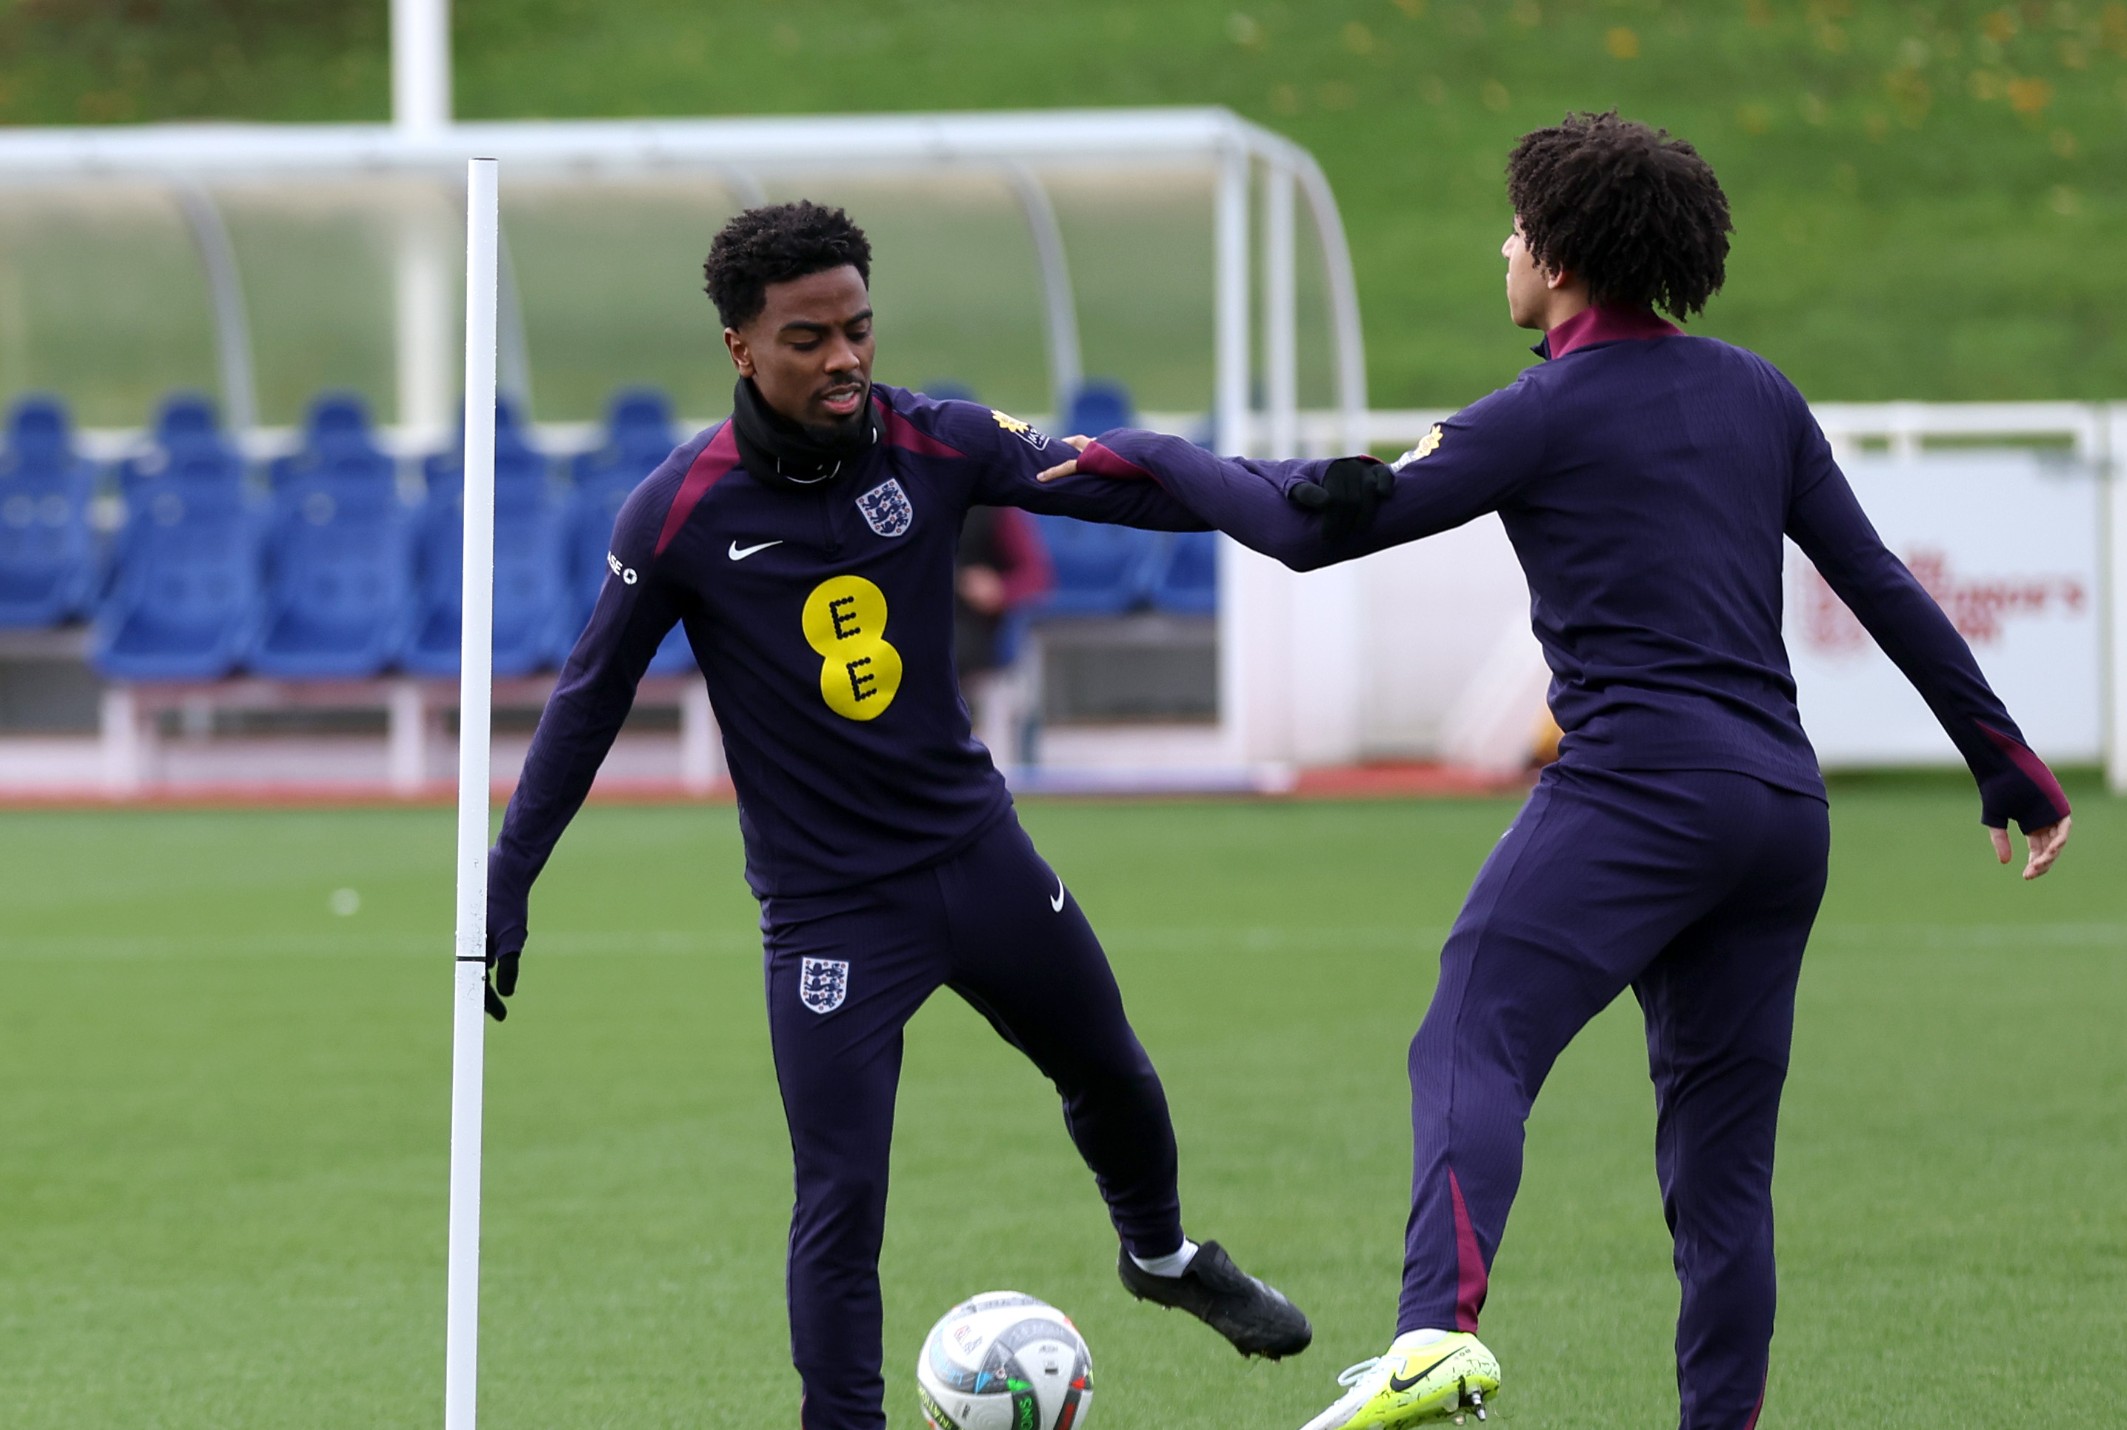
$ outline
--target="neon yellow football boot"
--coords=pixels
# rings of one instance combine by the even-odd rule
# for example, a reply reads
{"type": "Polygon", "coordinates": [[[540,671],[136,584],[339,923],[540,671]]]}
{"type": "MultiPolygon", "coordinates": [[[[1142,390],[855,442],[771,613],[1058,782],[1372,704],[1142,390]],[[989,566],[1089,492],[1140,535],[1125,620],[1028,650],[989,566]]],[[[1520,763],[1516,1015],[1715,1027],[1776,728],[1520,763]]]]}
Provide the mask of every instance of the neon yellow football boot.
{"type": "Polygon", "coordinates": [[[1352,1366],[1338,1377],[1346,1392],[1337,1401],[1305,1425],[1302,1430],[1397,1430],[1446,1422],[1462,1424],[1467,1413],[1485,1420],[1487,1400],[1500,1388],[1500,1370],[1495,1356],[1472,1334],[1418,1330],[1399,1336],[1384,1355],[1352,1366]]]}

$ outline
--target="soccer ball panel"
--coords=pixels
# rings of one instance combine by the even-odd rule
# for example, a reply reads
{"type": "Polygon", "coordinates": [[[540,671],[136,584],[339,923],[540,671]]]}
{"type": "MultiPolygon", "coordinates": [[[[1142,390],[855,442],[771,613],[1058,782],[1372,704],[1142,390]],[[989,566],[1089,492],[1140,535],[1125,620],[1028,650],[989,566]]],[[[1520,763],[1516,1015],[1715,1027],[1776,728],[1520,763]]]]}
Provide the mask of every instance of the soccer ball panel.
{"type": "Polygon", "coordinates": [[[917,1374],[919,1402],[931,1430],[1079,1430],[1090,1408],[1092,1385],[1089,1351],[1067,1316],[1038,1299],[1015,1291],[985,1292],[953,1308],[932,1328],[919,1355],[917,1374]]]}

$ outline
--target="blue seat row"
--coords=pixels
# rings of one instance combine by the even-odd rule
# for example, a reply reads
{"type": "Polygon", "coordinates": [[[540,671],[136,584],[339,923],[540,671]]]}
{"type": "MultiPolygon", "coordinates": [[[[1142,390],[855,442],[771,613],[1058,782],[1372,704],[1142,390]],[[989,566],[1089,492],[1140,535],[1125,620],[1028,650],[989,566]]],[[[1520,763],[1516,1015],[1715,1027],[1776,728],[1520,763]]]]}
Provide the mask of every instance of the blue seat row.
{"type": "MultiPolygon", "coordinates": [[[[72,454],[64,411],[51,399],[29,398],[14,407],[0,473],[0,624],[43,626],[90,614],[92,661],[106,674],[125,679],[211,679],[240,670],[292,678],[361,678],[393,668],[442,676],[458,669],[462,545],[462,453],[452,450],[423,460],[423,496],[411,504],[401,498],[397,464],[379,448],[359,401],[330,395],[313,406],[301,450],[269,464],[265,494],[254,491],[241,459],[201,398],[175,397],[157,414],[155,450],[119,464],[115,478],[124,513],[100,593],[90,512],[95,470],[72,454]]],[[[615,439],[574,461],[575,486],[556,489],[550,464],[506,408],[498,411],[494,665],[498,675],[526,674],[559,663],[582,626],[604,575],[607,538],[619,501],[675,444],[670,413],[656,394],[631,393],[615,404],[615,439]]],[[[691,669],[691,653],[676,632],[652,669],[691,669]]]]}

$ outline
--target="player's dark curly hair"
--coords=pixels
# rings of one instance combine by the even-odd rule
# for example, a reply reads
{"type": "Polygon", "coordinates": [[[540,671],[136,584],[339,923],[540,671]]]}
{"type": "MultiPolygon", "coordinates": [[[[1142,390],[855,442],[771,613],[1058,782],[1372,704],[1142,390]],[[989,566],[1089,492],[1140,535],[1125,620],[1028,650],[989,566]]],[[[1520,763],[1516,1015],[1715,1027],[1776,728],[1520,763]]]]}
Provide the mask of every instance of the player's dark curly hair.
{"type": "Polygon", "coordinates": [[[1661,308],[1679,318],[1698,312],[1722,286],[1732,227],[1727,200],[1710,166],[1690,144],[1611,112],[1569,114],[1561,124],[1524,134],[1507,163],[1508,194],[1530,255],[1545,268],[1570,270],[1585,280],[1595,303],[1661,308]]]}
{"type": "Polygon", "coordinates": [[[868,286],[871,250],[864,232],[841,210],[802,201],[747,209],[732,218],[716,236],[704,264],[705,289],[726,328],[740,328],[763,311],[767,286],[846,265],[854,266],[868,286]]]}

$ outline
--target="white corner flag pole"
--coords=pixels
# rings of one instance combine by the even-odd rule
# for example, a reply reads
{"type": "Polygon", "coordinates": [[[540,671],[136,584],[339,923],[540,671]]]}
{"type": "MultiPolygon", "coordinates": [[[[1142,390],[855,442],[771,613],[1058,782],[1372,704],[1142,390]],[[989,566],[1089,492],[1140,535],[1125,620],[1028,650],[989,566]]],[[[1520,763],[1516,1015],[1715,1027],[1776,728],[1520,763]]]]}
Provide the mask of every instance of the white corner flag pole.
{"type": "Polygon", "coordinates": [[[498,162],[490,157],[469,160],[467,192],[466,364],[464,389],[463,558],[456,907],[446,1346],[445,1430],[473,1430],[476,1412],[478,1296],[483,1090],[487,862],[490,779],[498,207],[498,162]]]}

